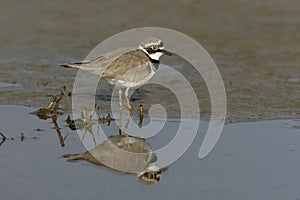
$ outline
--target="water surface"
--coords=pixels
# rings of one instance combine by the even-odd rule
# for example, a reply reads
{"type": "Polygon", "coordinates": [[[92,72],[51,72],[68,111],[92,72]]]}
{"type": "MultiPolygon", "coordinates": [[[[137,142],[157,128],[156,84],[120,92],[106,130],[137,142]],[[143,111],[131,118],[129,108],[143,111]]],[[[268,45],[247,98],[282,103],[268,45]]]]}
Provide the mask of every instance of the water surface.
{"type": "MultiPolygon", "coordinates": [[[[0,183],[1,199],[59,199],[64,198],[81,199],[85,198],[96,199],[136,198],[141,196],[145,199],[162,198],[182,199],[187,197],[193,199],[297,199],[300,194],[298,189],[300,177],[299,165],[300,137],[299,120],[278,120],[242,123],[225,125],[221,138],[214,149],[205,159],[199,160],[197,156],[207,126],[207,122],[201,122],[197,136],[192,145],[183,156],[162,173],[160,182],[153,185],[146,185],[138,180],[135,175],[119,173],[83,161],[74,163],[68,161],[62,155],[73,153],[82,153],[86,151],[75,131],[64,126],[65,114],[57,120],[66,146],[62,147],[51,120],[41,121],[36,116],[29,114],[35,109],[19,106],[0,106],[1,126],[1,131],[6,135],[7,139],[0,147],[0,171],[1,179],[0,183]],[[23,141],[19,138],[20,132],[24,133],[25,137],[23,141]],[[46,131],[34,131],[38,128],[46,131]]],[[[173,132],[176,132],[179,121],[173,120],[166,124],[167,128],[157,135],[147,140],[154,149],[169,142],[173,132]]],[[[112,131],[115,127],[107,128],[112,131]]]]}

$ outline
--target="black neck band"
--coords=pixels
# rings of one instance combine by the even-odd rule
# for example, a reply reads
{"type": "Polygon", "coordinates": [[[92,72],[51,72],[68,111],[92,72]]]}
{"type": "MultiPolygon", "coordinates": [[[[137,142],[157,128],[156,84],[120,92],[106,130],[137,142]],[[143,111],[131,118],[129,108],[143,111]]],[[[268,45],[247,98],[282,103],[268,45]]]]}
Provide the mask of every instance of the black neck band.
{"type": "Polygon", "coordinates": [[[152,63],[160,64],[159,63],[161,62],[158,60],[152,59],[150,58],[152,57],[148,56],[150,59],[152,63]]]}

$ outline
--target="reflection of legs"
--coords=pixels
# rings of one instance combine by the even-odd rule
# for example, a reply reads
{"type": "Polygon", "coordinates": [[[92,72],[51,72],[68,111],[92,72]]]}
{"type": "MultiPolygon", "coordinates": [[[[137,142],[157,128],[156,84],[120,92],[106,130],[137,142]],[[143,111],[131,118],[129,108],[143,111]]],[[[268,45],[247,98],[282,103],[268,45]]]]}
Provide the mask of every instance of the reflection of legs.
{"type": "Polygon", "coordinates": [[[123,134],[122,133],[121,128],[122,114],[122,90],[123,89],[119,88],[119,101],[120,109],[119,120],[118,125],[119,135],[123,134]]]}
{"type": "Polygon", "coordinates": [[[81,140],[84,141],[85,137],[89,131],[90,135],[91,134],[94,144],[95,145],[96,145],[96,141],[91,127],[87,128],[89,129],[84,128],[83,133],[81,140]]]}
{"type": "Polygon", "coordinates": [[[130,104],[130,101],[128,93],[129,92],[129,88],[127,88],[125,92],[125,97],[127,101],[127,105],[130,112],[132,111],[132,108],[130,104]]]}

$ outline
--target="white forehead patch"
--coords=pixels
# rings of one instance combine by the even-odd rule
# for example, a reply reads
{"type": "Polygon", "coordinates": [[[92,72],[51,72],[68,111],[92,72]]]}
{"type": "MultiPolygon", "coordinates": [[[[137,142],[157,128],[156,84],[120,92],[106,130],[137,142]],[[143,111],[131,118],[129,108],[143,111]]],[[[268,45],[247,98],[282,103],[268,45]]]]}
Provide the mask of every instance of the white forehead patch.
{"type": "Polygon", "coordinates": [[[150,46],[156,45],[160,47],[163,47],[163,44],[161,40],[157,38],[151,37],[149,38],[148,38],[141,42],[140,46],[143,46],[145,48],[152,47],[150,46]]]}

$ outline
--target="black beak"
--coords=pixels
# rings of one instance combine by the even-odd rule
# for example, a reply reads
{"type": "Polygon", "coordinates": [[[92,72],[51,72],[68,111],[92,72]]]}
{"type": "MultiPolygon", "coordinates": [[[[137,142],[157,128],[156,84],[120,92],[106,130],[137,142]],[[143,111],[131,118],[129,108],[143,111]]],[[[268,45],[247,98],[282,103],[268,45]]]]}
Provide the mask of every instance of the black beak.
{"type": "Polygon", "coordinates": [[[163,54],[170,56],[173,54],[165,50],[162,50],[163,54]]]}

